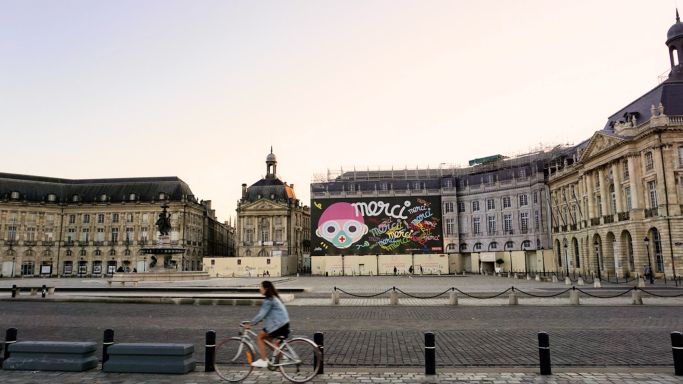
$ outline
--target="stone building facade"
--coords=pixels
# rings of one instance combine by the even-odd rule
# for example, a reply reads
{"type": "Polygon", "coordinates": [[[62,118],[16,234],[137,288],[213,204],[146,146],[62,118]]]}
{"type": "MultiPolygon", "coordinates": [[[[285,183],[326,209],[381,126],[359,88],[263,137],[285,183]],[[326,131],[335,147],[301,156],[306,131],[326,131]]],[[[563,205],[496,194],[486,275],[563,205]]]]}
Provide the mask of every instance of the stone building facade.
{"type": "Polygon", "coordinates": [[[668,79],[611,116],[603,129],[597,132],[586,142],[575,148],[574,163],[561,162],[551,169],[548,183],[552,197],[553,225],[553,246],[556,260],[566,272],[590,273],[604,278],[642,275],[647,265],[658,277],[674,278],[683,270],[683,217],[681,213],[683,205],[683,67],[680,63],[683,58],[683,25],[677,16],[676,22],[669,30],[666,43],[669,53],[671,69],[668,79]]]}
{"type": "Polygon", "coordinates": [[[179,270],[201,270],[202,256],[215,253],[228,255],[234,253],[234,231],[228,225],[218,222],[210,201],[198,201],[186,183],[175,177],[74,180],[0,173],[0,262],[2,276],[104,276],[118,270],[145,272],[150,261],[139,251],[143,247],[153,245],[158,237],[155,223],[161,210],[160,206],[165,203],[171,216],[171,240],[174,245],[183,246],[186,250],[184,254],[174,255],[174,262],[179,270]]]}
{"type": "MultiPolygon", "coordinates": [[[[271,271],[267,273],[289,274],[304,270],[307,264],[310,240],[310,210],[298,200],[294,191],[294,186],[280,180],[277,174],[277,160],[271,149],[266,159],[266,176],[250,186],[242,183],[242,196],[236,209],[237,257],[242,258],[258,257],[270,259],[275,257],[280,258],[277,271],[271,271]]],[[[255,259],[253,264],[246,259],[243,265],[240,259],[240,274],[251,274],[250,270],[242,270],[253,268],[255,273],[263,273],[270,263],[263,267],[255,259]]]]}

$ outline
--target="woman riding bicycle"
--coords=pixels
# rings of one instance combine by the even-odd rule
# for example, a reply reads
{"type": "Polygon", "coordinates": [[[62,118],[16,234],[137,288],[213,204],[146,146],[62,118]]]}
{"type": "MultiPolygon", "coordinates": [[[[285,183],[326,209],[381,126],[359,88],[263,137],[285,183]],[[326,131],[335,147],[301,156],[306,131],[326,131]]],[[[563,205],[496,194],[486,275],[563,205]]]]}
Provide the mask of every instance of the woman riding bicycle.
{"type": "Polygon", "coordinates": [[[246,324],[245,328],[249,329],[253,325],[255,325],[264,320],[264,327],[257,337],[257,344],[260,356],[259,360],[255,361],[251,364],[253,367],[264,368],[268,366],[266,345],[264,340],[270,340],[280,337],[288,337],[290,332],[289,327],[289,318],[287,310],[285,306],[282,302],[277,291],[271,281],[263,281],[260,286],[260,292],[265,298],[259,311],[255,317],[251,320],[251,324],[246,324]]]}

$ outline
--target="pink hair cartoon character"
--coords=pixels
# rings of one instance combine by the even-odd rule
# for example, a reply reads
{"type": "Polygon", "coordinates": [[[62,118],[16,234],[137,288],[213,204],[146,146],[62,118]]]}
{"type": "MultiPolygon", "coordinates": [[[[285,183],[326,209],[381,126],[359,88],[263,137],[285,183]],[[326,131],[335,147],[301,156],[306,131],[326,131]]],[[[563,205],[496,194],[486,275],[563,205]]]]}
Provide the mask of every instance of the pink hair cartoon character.
{"type": "Polygon", "coordinates": [[[339,202],[331,205],[323,212],[319,220],[316,235],[330,242],[338,249],[345,249],[361,239],[368,231],[368,227],[364,224],[364,220],[363,216],[358,214],[352,204],[344,202],[339,202]]]}

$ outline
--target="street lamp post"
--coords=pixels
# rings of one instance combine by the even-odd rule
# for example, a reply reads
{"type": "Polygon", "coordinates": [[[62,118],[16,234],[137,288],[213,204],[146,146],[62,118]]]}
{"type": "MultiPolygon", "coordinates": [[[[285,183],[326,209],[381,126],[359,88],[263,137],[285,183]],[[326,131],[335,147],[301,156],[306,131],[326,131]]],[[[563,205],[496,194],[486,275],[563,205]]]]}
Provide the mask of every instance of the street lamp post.
{"type": "Polygon", "coordinates": [[[648,260],[649,274],[649,278],[650,284],[654,284],[653,272],[650,255],[649,246],[649,240],[647,236],[644,239],[645,246],[647,251],[648,260]]]}
{"type": "Polygon", "coordinates": [[[14,277],[15,273],[15,262],[16,258],[14,255],[12,258],[12,271],[11,276],[14,277]]]}
{"type": "Polygon", "coordinates": [[[599,243],[596,239],[594,243],[596,258],[597,264],[598,280],[601,280],[601,263],[599,247],[599,243]]]}
{"type": "Polygon", "coordinates": [[[146,256],[144,256],[143,259],[143,272],[146,272],[146,256]]]}
{"type": "Polygon", "coordinates": [[[568,245],[566,239],[565,238],[564,242],[565,264],[566,270],[566,276],[569,276],[569,267],[567,251],[568,249],[568,245]]]}

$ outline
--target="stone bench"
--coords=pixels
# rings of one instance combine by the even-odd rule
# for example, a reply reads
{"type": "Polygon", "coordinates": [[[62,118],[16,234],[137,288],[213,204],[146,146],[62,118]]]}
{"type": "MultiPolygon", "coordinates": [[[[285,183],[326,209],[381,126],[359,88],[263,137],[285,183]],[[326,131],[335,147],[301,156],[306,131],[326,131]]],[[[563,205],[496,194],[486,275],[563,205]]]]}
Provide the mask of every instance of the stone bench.
{"type": "Polygon", "coordinates": [[[95,342],[68,342],[46,341],[22,341],[8,345],[9,358],[4,361],[2,367],[5,370],[27,370],[50,371],[66,371],[79,372],[89,370],[97,367],[98,363],[98,359],[96,355],[97,345],[95,342]]]}
{"type": "Polygon", "coordinates": [[[193,356],[194,350],[194,345],[190,344],[141,343],[117,343],[110,346],[107,350],[109,356],[107,361],[103,365],[103,372],[134,373],[165,373],[182,374],[194,371],[196,362],[193,356]]]}
{"type": "Polygon", "coordinates": [[[107,280],[108,286],[110,286],[114,283],[119,283],[123,286],[125,286],[126,283],[129,283],[133,285],[133,286],[137,286],[138,282],[138,280],[130,280],[126,279],[128,280],[107,280]]]}

